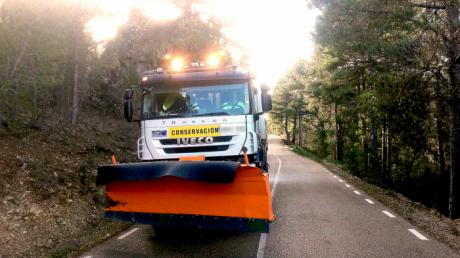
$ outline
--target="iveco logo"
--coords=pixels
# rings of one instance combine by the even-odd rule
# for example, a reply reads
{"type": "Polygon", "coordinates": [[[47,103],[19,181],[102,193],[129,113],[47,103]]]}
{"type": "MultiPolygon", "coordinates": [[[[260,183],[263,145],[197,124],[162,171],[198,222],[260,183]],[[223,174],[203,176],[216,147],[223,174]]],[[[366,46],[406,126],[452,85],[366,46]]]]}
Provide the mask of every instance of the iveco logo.
{"type": "Polygon", "coordinates": [[[188,145],[205,144],[212,144],[213,142],[213,138],[211,137],[198,137],[196,138],[181,138],[177,139],[177,144],[180,145],[188,145]]]}

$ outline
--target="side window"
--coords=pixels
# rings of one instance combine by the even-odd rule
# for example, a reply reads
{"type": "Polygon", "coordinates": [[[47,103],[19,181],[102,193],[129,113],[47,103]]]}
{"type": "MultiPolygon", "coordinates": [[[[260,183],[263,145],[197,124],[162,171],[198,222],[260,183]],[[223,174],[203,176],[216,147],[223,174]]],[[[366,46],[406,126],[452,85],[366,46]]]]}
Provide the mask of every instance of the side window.
{"type": "Polygon", "coordinates": [[[144,98],[143,103],[144,101],[143,106],[143,113],[147,113],[150,112],[151,106],[151,98],[144,98]]]}
{"type": "Polygon", "coordinates": [[[242,90],[244,90],[244,100],[245,114],[248,114],[250,111],[250,104],[251,106],[250,97],[249,91],[247,88],[242,90]]]}

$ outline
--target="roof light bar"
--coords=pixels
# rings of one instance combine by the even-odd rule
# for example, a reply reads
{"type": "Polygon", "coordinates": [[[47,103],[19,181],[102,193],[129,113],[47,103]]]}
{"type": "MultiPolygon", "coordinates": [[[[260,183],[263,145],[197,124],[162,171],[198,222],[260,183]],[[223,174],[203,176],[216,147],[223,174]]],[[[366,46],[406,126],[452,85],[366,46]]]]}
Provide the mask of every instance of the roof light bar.
{"type": "Polygon", "coordinates": [[[223,61],[226,56],[226,52],[222,50],[220,51],[212,52],[203,60],[192,61],[191,63],[186,63],[188,62],[184,56],[174,55],[170,54],[166,54],[164,57],[165,65],[170,71],[177,72],[181,71],[188,67],[196,68],[199,67],[203,67],[216,68],[222,65],[223,61]]]}
{"type": "Polygon", "coordinates": [[[184,58],[180,57],[176,57],[172,59],[170,63],[170,67],[172,71],[180,71],[184,69],[185,65],[185,63],[184,58]]]}
{"type": "Polygon", "coordinates": [[[207,65],[214,68],[214,67],[218,67],[220,65],[221,61],[221,60],[220,56],[214,54],[210,54],[212,55],[209,55],[207,61],[207,65]]]}

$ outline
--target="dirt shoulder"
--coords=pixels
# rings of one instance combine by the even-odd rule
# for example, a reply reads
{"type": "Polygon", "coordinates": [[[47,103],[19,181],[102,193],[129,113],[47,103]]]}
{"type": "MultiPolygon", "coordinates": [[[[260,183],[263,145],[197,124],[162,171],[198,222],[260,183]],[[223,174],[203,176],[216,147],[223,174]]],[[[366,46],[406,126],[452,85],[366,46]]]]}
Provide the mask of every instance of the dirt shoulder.
{"type": "Polygon", "coordinates": [[[360,189],[400,215],[402,217],[409,221],[416,226],[422,229],[433,238],[445,243],[455,250],[460,252],[460,219],[452,220],[446,217],[434,209],[431,209],[419,203],[414,202],[400,194],[392,191],[386,190],[371,184],[347,172],[336,165],[326,162],[321,162],[328,170],[336,174],[359,189],[360,189]]]}
{"type": "Polygon", "coordinates": [[[7,133],[0,134],[0,257],[67,257],[127,227],[126,223],[116,223],[103,218],[103,211],[105,199],[103,189],[95,185],[97,166],[110,162],[110,154],[114,152],[120,161],[129,162],[135,157],[134,148],[137,127],[116,119],[93,117],[89,117],[77,127],[65,128],[58,124],[28,133],[22,136],[14,136],[7,133]]]}

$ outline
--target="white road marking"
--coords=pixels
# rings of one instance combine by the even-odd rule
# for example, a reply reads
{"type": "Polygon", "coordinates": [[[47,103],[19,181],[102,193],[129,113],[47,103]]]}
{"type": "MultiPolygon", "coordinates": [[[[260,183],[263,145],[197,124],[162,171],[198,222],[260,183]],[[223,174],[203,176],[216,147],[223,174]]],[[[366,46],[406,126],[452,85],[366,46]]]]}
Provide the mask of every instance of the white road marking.
{"type": "Polygon", "coordinates": [[[361,193],[355,190],[354,193],[358,195],[361,195],[361,193]]]}
{"type": "Polygon", "coordinates": [[[396,218],[396,216],[385,210],[381,211],[386,215],[391,218],[396,218]]]}
{"type": "Polygon", "coordinates": [[[277,171],[276,178],[275,176],[275,181],[273,183],[273,187],[271,191],[272,197],[273,199],[273,195],[274,196],[277,184],[280,173],[281,168],[282,164],[282,162],[280,158],[275,154],[272,154],[278,159],[278,163],[279,165],[277,171]]]}
{"type": "Polygon", "coordinates": [[[332,177],[337,178],[337,176],[335,175],[332,177]]]}
{"type": "Polygon", "coordinates": [[[81,257],[84,258],[92,258],[92,256],[90,255],[88,256],[81,257]]]}
{"type": "Polygon", "coordinates": [[[345,181],[341,179],[337,180],[340,182],[344,182],[345,181]]]}
{"type": "Polygon", "coordinates": [[[408,229],[408,231],[409,231],[413,234],[418,238],[421,240],[428,240],[428,238],[427,238],[416,230],[414,229],[408,229]]]}
{"type": "Polygon", "coordinates": [[[372,200],[368,199],[366,199],[364,200],[370,204],[375,204],[372,200]]]}
{"type": "Polygon", "coordinates": [[[136,227],[132,229],[122,235],[117,238],[119,240],[121,240],[125,238],[138,230],[140,229],[136,227]]]}
{"type": "Polygon", "coordinates": [[[350,188],[351,186],[348,184],[346,184],[346,187],[350,188]]]}
{"type": "MultiPolygon", "coordinates": [[[[261,233],[261,234],[259,242],[257,254],[257,258],[263,258],[264,256],[265,249],[267,236],[267,233],[261,233]]],[[[273,186],[271,190],[272,200],[273,198],[275,193],[276,187],[280,173],[282,164],[282,162],[281,160],[276,154],[272,153],[277,159],[278,161],[278,167],[276,177],[275,176],[275,181],[273,182],[273,186]]]]}
{"type": "Polygon", "coordinates": [[[264,257],[264,253],[266,244],[267,233],[261,233],[257,254],[257,258],[262,258],[264,257]]]}

